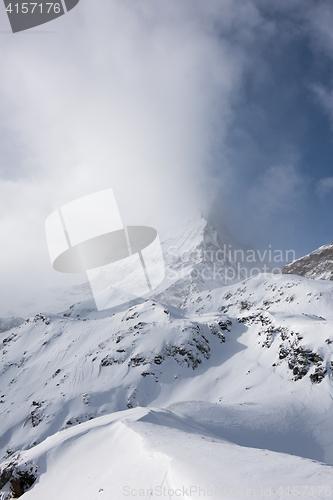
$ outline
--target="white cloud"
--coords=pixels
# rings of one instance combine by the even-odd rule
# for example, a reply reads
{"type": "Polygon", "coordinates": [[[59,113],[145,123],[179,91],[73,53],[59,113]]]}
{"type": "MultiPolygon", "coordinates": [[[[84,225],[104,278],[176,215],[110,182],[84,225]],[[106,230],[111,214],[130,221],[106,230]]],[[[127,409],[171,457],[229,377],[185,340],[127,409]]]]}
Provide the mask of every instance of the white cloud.
{"type": "Polygon", "coordinates": [[[269,168],[261,175],[257,178],[257,182],[253,185],[250,191],[250,203],[253,207],[254,212],[260,221],[269,221],[271,215],[280,215],[286,213],[291,213],[296,209],[304,191],[304,180],[302,176],[295,165],[291,164],[273,166],[269,168]]]}
{"type": "MultiPolygon", "coordinates": [[[[56,32],[42,35],[19,34],[1,37],[0,58],[2,71],[0,83],[0,146],[2,153],[0,168],[0,230],[3,242],[0,264],[0,315],[10,308],[18,307],[28,294],[33,298],[43,289],[74,278],[53,273],[48,260],[44,232],[44,219],[56,208],[83,195],[108,187],[113,187],[124,223],[155,225],[158,220],[171,218],[172,214],[196,210],[207,211],[215,197],[229,201],[233,211],[239,210],[238,225],[242,226],[243,213],[247,212],[246,229],[251,237],[255,232],[247,221],[252,218],[268,227],[271,217],[294,212],[304,193],[304,179],[297,166],[299,159],[278,157],[265,162],[265,144],[256,143],[251,134],[251,119],[274,124],[274,117],[259,103],[246,103],[244,88],[245,74],[251,74],[250,84],[259,88],[275,76],[263,52],[298,36],[298,30],[290,23],[281,31],[273,15],[288,12],[291,20],[297,18],[308,19],[308,24],[301,27],[315,34],[321,25],[320,16],[311,24],[309,12],[315,12],[316,2],[299,0],[221,0],[112,0],[108,1],[86,0],[47,27],[56,32]],[[243,99],[249,125],[247,130],[234,130],[234,105],[243,99]],[[235,165],[232,147],[225,139],[229,130],[235,131],[245,161],[235,165]]],[[[0,10],[0,27],[5,30],[5,12],[0,10]]]]}
{"type": "Polygon", "coordinates": [[[7,298],[1,302],[0,315],[5,314],[10,304],[20,312],[19,305],[28,293],[32,299],[41,289],[58,283],[65,278],[52,273],[45,248],[44,219],[56,208],[83,195],[108,187],[113,188],[125,223],[148,224],[177,212],[205,209],[215,195],[219,185],[210,176],[214,141],[221,141],[232,116],[232,98],[240,83],[245,62],[244,53],[220,35],[220,26],[248,25],[250,30],[258,23],[258,13],[251,3],[241,1],[237,9],[232,1],[195,2],[157,1],[126,2],[118,0],[96,4],[95,0],[83,2],[69,14],[53,23],[54,34],[35,36],[23,35],[3,37],[0,52],[2,75],[0,82],[0,128],[7,133],[0,137],[0,146],[11,145],[0,167],[0,229],[4,243],[2,247],[0,296],[7,298]],[[237,15],[244,10],[244,14],[237,22],[237,15]]]}
{"type": "Polygon", "coordinates": [[[324,197],[329,194],[333,191],[333,177],[327,177],[319,180],[316,187],[316,191],[319,197],[324,197]]]}

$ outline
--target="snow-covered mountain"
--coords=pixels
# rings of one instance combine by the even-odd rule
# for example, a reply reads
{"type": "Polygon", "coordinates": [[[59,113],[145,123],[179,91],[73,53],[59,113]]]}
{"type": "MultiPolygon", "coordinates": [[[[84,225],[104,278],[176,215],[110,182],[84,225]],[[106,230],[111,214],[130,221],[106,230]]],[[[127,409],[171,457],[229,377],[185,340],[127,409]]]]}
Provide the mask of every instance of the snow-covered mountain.
{"type": "MultiPolygon", "coordinates": [[[[320,464],[310,466],[311,459],[333,464],[332,394],[333,324],[333,285],[329,282],[315,282],[301,277],[281,275],[261,276],[236,284],[194,295],[183,309],[149,300],[117,313],[97,312],[90,300],[76,305],[62,314],[39,314],[13,329],[1,334],[3,369],[1,377],[1,448],[3,457],[9,456],[3,470],[8,471],[8,464],[30,462],[39,469],[42,479],[46,456],[58,456],[59,467],[65,467],[60,450],[78,439],[84,448],[89,441],[79,436],[92,433],[118,433],[118,427],[136,425],[137,420],[147,422],[148,429],[139,425],[136,438],[130,430],[134,443],[143,441],[140,432],[148,433],[158,455],[166,453],[166,461],[177,455],[177,446],[166,452],[163,444],[157,452],[159,430],[187,443],[188,435],[195,434],[194,439],[211,439],[215,444],[202,446],[208,462],[211,445],[220,455],[246,449],[258,461],[259,454],[253,448],[270,450],[267,471],[274,461],[285,463],[277,452],[303,457],[304,467],[313,467],[313,472],[321,477],[320,464]],[[133,410],[137,407],[168,408],[168,410],[133,410]],[[128,414],[102,416],[131,408],[128,414]],[[15,456],[17,450],[30,448],[31,451],[15,456]],[[87,422],[97,417],[103,417],[94,423],[87,422]],[[84,428],[76,425],[86,421],[84,428]]],[[[42,498],[41,482],[28,493],[32,498],[42,498]]],[[[195,476],[195,466],[188,465],[186,481],[195,476]]],[[[121,431],[119,445],[132,439],[121,431]]],[[[69,478],[68,494],[63,498],[72,498],[69,493],[74,486],[69,478]]],[[[149,473],[142,482],[148,487],[151,479],[149,473]]],[[[287,458],[294,464],[301,459],[287,458]]],[[[246,469],[237,473],[245,476],[246,469]]]]}
{"type": "MultiPolygon", "coordinates": [[[[1,377],[0,404],[0,458],[0,500],[23,495],[32,499],[62,499],[120,498],[131,496],[150,498],[176,495],[182,498],[201,498],[211,487],[228,499],[235,497],[235,491],[249,491],[252,497],[273,496],[279,498],[302,486],[302,495],[311,498],[329,494],[333,476],[332,382],[333,356],[333,285],[328,281],[316,281],[298,276],[262,274],[239,281],[237,277],[229,281],[223,270],[238,269],[238,261],[224,252],[225,259],[216,259],[227,248],[236,248],[237,244],[227,232],[222,236],[202,218],[165,234],[163,244],[167,270],[171,275],[153,297],[145,301],[139,299],[128,306],[98,312],[86,287],[70,290],[70,297],[80,299],[62,312],[39,313],[25,320],[12,318],[0,323],[1,377]],[[221,275],[208,277],[217,261],[221,268],[221,275]]],[[[237,247],[245,253],[248,247],[237,247]]]]}
{"type": "Polygon", "coordinates": [[[291,262],[287,264],[282,268],[281,272],[285,274],[295,274],[313,279],[318,279],[333,280],[333,243],[322,246],[318,249],[305,256],[291,262]]]}

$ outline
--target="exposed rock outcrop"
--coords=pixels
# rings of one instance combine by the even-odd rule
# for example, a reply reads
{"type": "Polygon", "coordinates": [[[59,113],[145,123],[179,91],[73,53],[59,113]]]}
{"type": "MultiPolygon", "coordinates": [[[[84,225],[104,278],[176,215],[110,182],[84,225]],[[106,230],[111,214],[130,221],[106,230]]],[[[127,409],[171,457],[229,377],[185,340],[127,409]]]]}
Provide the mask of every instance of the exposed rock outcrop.
{"type": "Polygon", "coordinates": [[[305,256],[289,263],[282,268],[281,272],[284,274],[294,274],[313,279],[318,279],[333,280],[333,243],[325,245],[305,256]]]}

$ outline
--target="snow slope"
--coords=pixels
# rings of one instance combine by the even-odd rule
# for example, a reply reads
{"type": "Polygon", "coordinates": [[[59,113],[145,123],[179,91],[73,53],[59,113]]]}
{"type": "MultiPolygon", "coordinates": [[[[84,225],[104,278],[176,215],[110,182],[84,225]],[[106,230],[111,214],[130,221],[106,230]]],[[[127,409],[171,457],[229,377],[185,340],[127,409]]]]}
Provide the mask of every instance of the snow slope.
{"type": "Polygon", "coordinates": [[[24,319],[23,318],[13,317],[7,317],[5,318],[0,318],[0,333],[2,333],[12,329],[24,323],[24,319]]]}
{"type": "MultiPolygon", "coordinates": [[[[38,500],[73,499],[88,500],[100,498],[115,499],[137,496],[144,498],[201,498],[207,496],[230,499],[243,496],[254,498],[271,497],[276,498],[300,493],[305,498],[330,497],[333,480],[333,469],[315,461],[275,452],[243,446],[221,437],[219,433],[196,421],[192,421],[169,410],[136,408],[100,418],[54,435],[29,451],[23,452],[17,460],[18,468],[25,469],[32,463],[38,467],[38,478],[32,489],[25,494],[25,499],[38,500]]],[[[179,408],[184,412],[193,410],[193,406],[179,408]]]]}

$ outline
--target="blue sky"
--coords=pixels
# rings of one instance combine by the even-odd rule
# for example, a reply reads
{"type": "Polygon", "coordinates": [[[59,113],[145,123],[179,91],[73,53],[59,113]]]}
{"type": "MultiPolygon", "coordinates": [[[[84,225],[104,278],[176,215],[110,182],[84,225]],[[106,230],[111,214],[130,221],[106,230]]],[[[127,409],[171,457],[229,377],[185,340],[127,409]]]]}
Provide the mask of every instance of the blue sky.
{"type": "MultiPolygon", "coordinates": [[[[228,223],[238,237],[263,247],[269,242],[276,246],[294,248],[298,256],[309,252],[322,245],[333,241],[333,180],[333,147],[331,93],[333,79],[332,54],[332,39],[325,33],[326,25],[332,18],[332,5],[324,2],[290,2],[289,6],[283,5],[278,13],[272,9],[272,2],[257,4],[265,7],[258,10],[263,27],[271,22],[272,30],[259,29],[249,37],[246,52],[248,59],[240,87],[236,91],[232,120],[228,128],[226,140],[220,145],[221,163],[228,162],[232,171],[229,192],[224,192],[222,202],[228,223]],[[325,13],[326,22],[319,23],[325,13]],[[226,145],[229,151],[225,155],[226,145]]],[[[216,164],[216,177],[224,168],[216,164]]],[[[239,39],[235,34],[234,43],[239,44],[239,39]]],[[[244,50],[243,40],[240,44],[244,50]]]]}

